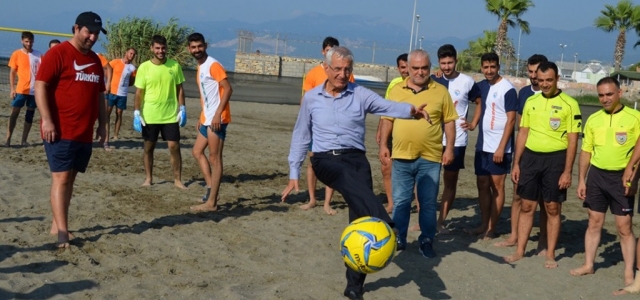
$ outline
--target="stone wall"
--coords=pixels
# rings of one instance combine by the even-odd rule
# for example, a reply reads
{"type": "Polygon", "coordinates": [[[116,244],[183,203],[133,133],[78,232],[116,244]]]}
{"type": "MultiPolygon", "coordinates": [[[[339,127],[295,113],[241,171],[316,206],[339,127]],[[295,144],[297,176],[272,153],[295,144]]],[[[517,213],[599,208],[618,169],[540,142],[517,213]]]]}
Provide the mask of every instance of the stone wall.
{"type": "Polygon", "coordinates": [[[236,53],[235,64],[235,72],[240,73],[256,74],[265,75],[280,76],[280,70],[281,60],[280,56],[274,55],[268,55],[253,53],[236,53]]]}
{"type": "MultiPolygon", "coordinates": [[[[235,72],[240,73],[267,75],[272,75],[286,77],[302,77],[312,68],[320,63],[321,59],[301,58],[285,56],[268,55],[253,53],[236,53],[235,64],[235,72]]],[[[360,63],[354,63],[354,74],[364,76],[372,76],[387,82],[399,75],[394,67],[390,67],[385,65],[380,65],[360,63]]]]}

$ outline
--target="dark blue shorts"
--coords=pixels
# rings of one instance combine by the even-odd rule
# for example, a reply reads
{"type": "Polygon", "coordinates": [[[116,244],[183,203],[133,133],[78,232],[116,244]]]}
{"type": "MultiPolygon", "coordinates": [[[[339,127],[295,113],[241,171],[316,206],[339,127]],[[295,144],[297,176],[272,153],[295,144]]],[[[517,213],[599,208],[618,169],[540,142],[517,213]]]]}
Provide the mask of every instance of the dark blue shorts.
{"type": "MultiPolygon", "coordinates": [[[[448,165],[443,166],[444,170],[449,171],[457,172],[458,171],[465,168],[464,162],[465,158],[466,146],[463,146],[459,147],[454,147],[454,159],[452,163],[448,165]]],[[[445,148],[444,146],[443,151],[445,151],[446,147],[445,148]]]]}
{"type": "Polygon", "coordinates": [[[84,143],[66,140],[60,140],[52,143],[45,141],[43,141],[46,154],[51,172],[61,172],[73,170],[83,173],[86,171],[92,152],[92,143],[84,143]]]}
{"type": "MultiPolygon", "coordinates": [[[[221,126],[220,131],[216,131],[210,130],[212,131],[217,135],[220,140],[224,141],[226,137],[226,131],[228,124],[221,124],[221,126]]],[[[205,137],[206,138],[208,138],[208,134],[210,126],[201,125],[199,131],[199,133],[205,137]]]]}
{"type": "Polygon", "coordinates": [[[108,94],[107,97],[108,106],[111,107],[115,106],[121,110],[125,110],[127,105],[127,97],[125,96],[120,96],[112,94],[108,94]]]}
{"type": "Polygon", "coordinates": [[[13,99],[11,103],[12,107],[17,107],[21,108],[25,106],[25,104],[26,104],[28,108],[34,109],[37,107],[36,104],[34,95],[22,94],[16,94],[15,98],[13,99]]]}
{"type": "Polygon", "coordinates": [[[511,169],[512,161],[512,153],[505,153],[503,159],[502,163],[496,164],[493,160],[493,153],[477,151],[475,153],[474,165],[475,169],[475,175],[480,176],[498,175],[502,175],[509,174],[511,169]]]}

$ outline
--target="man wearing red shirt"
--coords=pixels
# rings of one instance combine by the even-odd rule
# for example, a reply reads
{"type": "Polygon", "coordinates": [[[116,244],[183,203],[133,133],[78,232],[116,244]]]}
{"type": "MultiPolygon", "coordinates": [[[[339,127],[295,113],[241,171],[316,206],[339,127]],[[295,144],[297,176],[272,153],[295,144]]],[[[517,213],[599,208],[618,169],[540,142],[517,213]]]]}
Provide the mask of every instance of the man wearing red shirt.
{"type": "Polygon", "coordinates": [[[57,234],[57,248],[68,248],[71,235],[68,230],[68,212],[75,179],[78,172],[85,172],[91,156],[93,127],[97,118],[99,123],[96,133],[100,138],[100,142],[104,143],[106,132],[106,108],[104,104],[104,72],[99,58],[91,49],[98,39],[100,32],[107,33],[102,26],[101,18],[93,12],[84,12],[77,17],[73,30],[73,37],[48,51],[36,76],[35,91],[36,102],[41,116],[41,133],[52,176],[52,183],[50,198],[53,215],[52,234],[57,234]]]}

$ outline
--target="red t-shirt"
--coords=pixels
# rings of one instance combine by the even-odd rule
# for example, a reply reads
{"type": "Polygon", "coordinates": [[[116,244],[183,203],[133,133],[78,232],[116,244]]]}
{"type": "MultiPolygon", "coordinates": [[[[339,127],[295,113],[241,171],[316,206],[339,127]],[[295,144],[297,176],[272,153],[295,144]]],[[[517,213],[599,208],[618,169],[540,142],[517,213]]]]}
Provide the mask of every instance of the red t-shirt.
{"type": "Polygon", "coordinates": [[[99,104],[98,97],[100,93],[105,91],[104,78],[104,72],[99,58],[92,50],[85,54],[78,51],[70,42],[66,41],[50,49],[42,60],[40,67],[36,76],[36,81],[48,82],[47,97],[52,120],[56,128],[57,134],[61,139],[88,143],[92,142],[94,124],[98,116],[99,104]]]}

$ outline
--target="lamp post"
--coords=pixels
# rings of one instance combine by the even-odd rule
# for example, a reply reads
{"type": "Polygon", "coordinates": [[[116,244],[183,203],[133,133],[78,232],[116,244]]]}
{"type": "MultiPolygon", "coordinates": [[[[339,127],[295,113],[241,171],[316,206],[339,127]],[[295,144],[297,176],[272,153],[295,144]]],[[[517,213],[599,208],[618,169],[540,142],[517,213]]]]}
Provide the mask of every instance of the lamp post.
{"type": "Polygon", "coordinates": [[[522,29],[520,27],[518,42],[517,58],[516,71],[516,77],[520,76],[519,75],[519,71],[520,55],[520,50],[522,29]]]}
{"type": "Polygon", "coordinates": [[[415,20],[414,16],[416,16],[416,14],[417,0],[414,0],[414,6],[412,16],[411,33],[409,47],[409,53],[412,49],[412,45],[414,40],[413,37],[413,36],[415,25],[415,20]]]}
{"type": "MultiPolygon", "coordinates": [[[[564,49],[568,46],[565,44],[559,44],[559,45],[561,48],[561,59],[559,69],[562,70],[563,61],[564,49]]],[[[561,71],[560,73],[562,73],[561,71]]]]}
{"type": "Polygon", "coordinates": [[[423,35],[420,39],[420,45],[419,49],[422,49],[422,43],[424,39],[424,37],[423,35]]]}
{"type": "Polygon", "coordinates": [[[420,20],[420,15],[417,15],[415,16],[417,21],[416,28],[415,42],[414,46],[417,50],[418,46],[418,38],[419,34],[420,20]]]}

